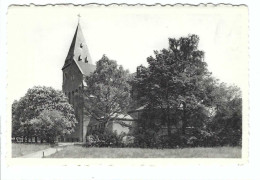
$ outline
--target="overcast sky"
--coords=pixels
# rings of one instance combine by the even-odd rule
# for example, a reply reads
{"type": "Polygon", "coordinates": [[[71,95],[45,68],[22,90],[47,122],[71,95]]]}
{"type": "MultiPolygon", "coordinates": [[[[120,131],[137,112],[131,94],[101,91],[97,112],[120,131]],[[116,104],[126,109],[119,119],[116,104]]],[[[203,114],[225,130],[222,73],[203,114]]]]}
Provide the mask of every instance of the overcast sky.
{"type": "Polygon", "coordinates": [[[57,89],[62,89],[62,73],[61,69],[67,54],[77,25],[78,19],[77,14],[81,14],[80,23],[91,55],[94,62],[100,59],[104,53],[111,59],[115,60],[126,69],[135,72],[137,66],[142,64],[147,66],[146,59],[148,56],[153,55],[153,51],[168,47],[168,37],[177,38],[191,34],[197,34],[200,38],[199,48],[205,52],[205,60],[208,64],[209,70],[213,72],[213,75],[222,81],[230,84],[234,84],[242,88],[247,87],[248,43],[248,21],[247,17],[248,13],[246,7],[206,7],[163,7],[106,7],[90,6],[84,7],[62,6],[48,7],[10,7],[8,14],[8,22],[7,26],[8,38],[8,94],[11,100],[18,99],[25,94],[27,90],[35,85],[40,85],[51,86],[57,89]]]}

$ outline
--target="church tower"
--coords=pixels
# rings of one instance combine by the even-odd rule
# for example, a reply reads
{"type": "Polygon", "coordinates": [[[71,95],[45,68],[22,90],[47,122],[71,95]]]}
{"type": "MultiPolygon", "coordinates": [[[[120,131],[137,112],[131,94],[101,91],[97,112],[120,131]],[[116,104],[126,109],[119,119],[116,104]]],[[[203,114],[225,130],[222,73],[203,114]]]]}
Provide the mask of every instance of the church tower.
{"type": "Polygon", "coordinates": [[[85,142],[85,136],[87,132],[87,128],[89,121],[89,117],[86,116],[86,112],[84,112],[83,97],[83,91],[85,83],[84,82],[85,77],[95,70],[96,66],[92,64],[92,61],[87,44],[83,35],[80,23],[78,23],[75,33],[73,38],[63,67],[62,66],[63,76],[63,80],[62,89],[65,94],[68,98],[70,104],[72,104],[74,109],[76,118],[78,122],[76,125],[75,131],[71,134],[61,138],[61,141],[74,142],[85,142]]]}

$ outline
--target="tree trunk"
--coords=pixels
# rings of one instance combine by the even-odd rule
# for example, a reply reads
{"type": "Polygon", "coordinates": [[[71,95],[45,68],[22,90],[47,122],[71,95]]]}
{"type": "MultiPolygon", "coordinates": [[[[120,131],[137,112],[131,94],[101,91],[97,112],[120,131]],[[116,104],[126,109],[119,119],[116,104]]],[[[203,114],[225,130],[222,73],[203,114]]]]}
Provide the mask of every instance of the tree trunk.
{"type": "Polygon", "coordinates": [[[167,80],[166,89],[166,99],[167,103],[166,116],[167,128],[169,139],[171,136],[171,125],[169,113],[170,113],[169,101],[168,86],[168,82],[167,80]]]}
{"type": "Polygon", "coordinates": [[[185,135],[185,131],[187,126],[187,122],[186,111],[186,103],[183,103],[183,111],[182,126],[182,135],[185,135]]]}
{"type": "Polygon", "coordinates": [[[38,143],[38,140],[36,135],[35,138],[35,143],[38,143]]]}
{"type": "Polygon", "coordinates": [[[167,106],[167,113],[166,118],[167,126],[167,130],[169,138],[171,137],[171,125],[169,115],[169,109],[167,106]]]}
{"type": "Polygon", "coordinates": [[[41,137],[41,145],[43,143],[43,139],[41,137]]]}

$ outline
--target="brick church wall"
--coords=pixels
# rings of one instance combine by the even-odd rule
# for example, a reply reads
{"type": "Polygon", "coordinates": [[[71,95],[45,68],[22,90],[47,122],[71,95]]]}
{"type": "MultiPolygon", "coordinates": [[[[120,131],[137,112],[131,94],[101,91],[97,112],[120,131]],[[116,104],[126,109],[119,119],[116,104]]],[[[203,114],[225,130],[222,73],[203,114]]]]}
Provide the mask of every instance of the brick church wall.
{"type": "Polygon", "coordinates": [[[79,69],[74,61],[72,61],[70,65],[63,70],[63,91],[68,98],[69,99],[69,103],[72,104],[74,109],[76,118],[78,122],[72,134],[65,136],[65,141],[70,141],[68,142],[75,141],[83,141],[83,105],[82,107],[83,98],[81,94],[81,90],[82,86],[83,76],[79,69]]]}

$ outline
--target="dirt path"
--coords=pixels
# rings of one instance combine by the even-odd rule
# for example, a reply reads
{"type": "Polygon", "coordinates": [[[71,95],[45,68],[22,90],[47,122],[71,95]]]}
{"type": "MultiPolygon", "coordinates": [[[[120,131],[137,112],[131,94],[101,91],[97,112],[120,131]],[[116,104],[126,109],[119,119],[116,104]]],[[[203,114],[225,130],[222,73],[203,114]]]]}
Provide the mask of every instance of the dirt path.
{"type": "Polygon", "coordinates": [[[59,145],[55,147],[50,148],[42,150],[29,154],[22,156],[18,157],[21,158],[44,158],[53,154],[59,151],[63,150],[64,147],[68,146],[72,146],[75,144],[73,143],[59,143],[59,145]]]}
{"type": "Polygon", "coordinates": [[[43,158],[50,155],[55,153],[63,149],[62,147],[52,147],[54,148],[50,148],[42,150],[29,154],[19,157],[20,158],[43,158]]]}

